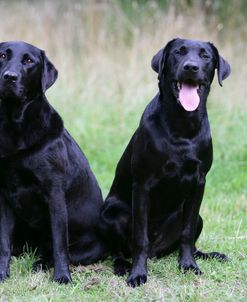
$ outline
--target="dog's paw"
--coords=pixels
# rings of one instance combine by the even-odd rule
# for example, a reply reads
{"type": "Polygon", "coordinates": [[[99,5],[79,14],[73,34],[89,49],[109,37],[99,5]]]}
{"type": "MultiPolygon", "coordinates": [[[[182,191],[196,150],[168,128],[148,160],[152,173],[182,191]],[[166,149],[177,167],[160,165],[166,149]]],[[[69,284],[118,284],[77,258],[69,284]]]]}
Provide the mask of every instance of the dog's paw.
{"type": "Polygon", "coordinates": [[[61,274],[58,274],[54,275],[54,281],[58,282],[60,284],[67,284],[72,281],[70,274],[71,273],[65,273],[61,274]]]}
{"type": "Polygon", "coordinates": [[[179,268],[181,272],[185,273],[189,271],[191,271],[196,275],[201,275],[202,273],[198,266],[194,260],[186,260],[184,261],[180,261],[179,264],[179,268]]]}
{"type": "Polygon", "coordinates": [[[135,287],[145,284],[147,280],[147,275],[145,274],[130,274],[130,275],[127,280],[128,287],[129,286],[135,288],[135,287]]]}
{"type": "Polygon", "coordinates": [[[217,252],[212,252],[210,253],[209,253],[211,258],[215,259],[221,262],[228,261],[229,259],[225,254],[217,252]]]}
{"type": "Polygon", "coordinates": [[[209,259],[215,259],[221,262],[228,261],[229,259],[226,255],[218,252],[215,252],[205,253],[198,250],[196,250],[194,254],[194,257],[197,258],[204,259],[202,260],[209,259]]]}
{"type": "Polygon", "coordinates": [[[117,258],[114,262],[114,274],[118,276],[124,276],[125,274],[130,272],[131,267],[131,263],[123,259],[117,258]]]}

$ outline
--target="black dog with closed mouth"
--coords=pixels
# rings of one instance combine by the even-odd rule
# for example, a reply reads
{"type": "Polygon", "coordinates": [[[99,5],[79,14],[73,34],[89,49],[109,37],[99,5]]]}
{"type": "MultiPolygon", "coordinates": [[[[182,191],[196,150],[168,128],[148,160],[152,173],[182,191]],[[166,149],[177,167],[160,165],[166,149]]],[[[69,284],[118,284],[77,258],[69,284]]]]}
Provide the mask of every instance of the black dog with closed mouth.
{"type": "Polygon", "coordinates": [[[29,44],[22,42],[5,42],[0,44],[0,281],[4,280],[9,274],[9,264],[11,253],[20,252],[26,241],[32,247],[36,247],[39,259],[33,266],[34,270],[45,268],[52,263],[54,267],[54,280],[60,283],[66,283],[70,281],[69,263],[76,264],[89,264],[103,258],[105,253],[105,248],[98,234],[98,224],[102,200],[101,191],[85,157],[79,147],[64,127],[62,119],[48,102],[45,96],[45,92],[55,81],[57,77],[57,71],[43,51],[29,44]]]}
{"type": "MultiPolygon", "coordinates": [[[[127,283],[134,287],[146,282],[147,276],[147,257],[159,257],[180,248],[179,266],[182,271],[192,270],[197,274],[201,273],[194,257],[226,259],[226,255],[215,252],[211,253],[203,253],[196,249],[195,243],[201,232],[203,225],[199,212],[206,180],[206,175],[211,166],[213,157],[210,129],[206,107],[206,101],[214,75],[215,69],[217,69],[219,85],[230,73],[230,66],[219,54],[215,46],[210,43],[198,41],[179,39],[174,39],[156,54],[152,61],[152,68],[158,73],[159,85],[159,92],[146,108],[144,112],[139,125],[117,165],[115,177],[112,186],[104,204],[101,215],[101,224],[103,235],[109,239],[109,243],[113,255],[126,258],[132,255],[132,266],[127,283]]],[[[118,257],[115,262],[115,273],[122,275],[130,268],[128,262],[118,257]]]]}

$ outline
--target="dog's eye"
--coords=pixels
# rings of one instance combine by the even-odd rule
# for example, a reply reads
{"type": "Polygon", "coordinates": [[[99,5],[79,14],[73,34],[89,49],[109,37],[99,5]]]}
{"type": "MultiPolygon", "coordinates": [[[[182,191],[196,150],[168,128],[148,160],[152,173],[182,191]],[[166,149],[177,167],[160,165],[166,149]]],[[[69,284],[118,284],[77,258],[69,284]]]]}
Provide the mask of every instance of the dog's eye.
{"type": "Polygon", "coordinates": [[[202,55],[201,53],[201,58],[208,59],[210,58],[208,54],[204,53],[202,55]]]}
{"type": "Polygon", "coordinates": [[[0,56],[1,59],[5,59],[6,58],[6,54],[5,53],[1,53],[0,56]]]}
{"type": "Polygon", "coordinates": [[[183,46],[179,49],[175,50],[175,54],[178,55],[183,55],[181,56],[186,55],[187,51],[186,47],[183,46]]]}
{"type": "Polygon", "coordinates": [[[33,60],[32,59],[28,57],[28,59],[27,57],[24,61],[25,64],[29,64],[33,63],[33,60]]]}
{"type": "Polygon", "coordinates": [[[187,52],[186,47],[182,46],[180,49],[180,53],[181,55],[185,55],[187,52]]]}
{"type": "Polygon", "coordinates": [[[206,59],[210,58],[209,54],[206,52],[205,48],[201,48],[200,51],[199,55],[200,55],[201,58],[206,59]]]}

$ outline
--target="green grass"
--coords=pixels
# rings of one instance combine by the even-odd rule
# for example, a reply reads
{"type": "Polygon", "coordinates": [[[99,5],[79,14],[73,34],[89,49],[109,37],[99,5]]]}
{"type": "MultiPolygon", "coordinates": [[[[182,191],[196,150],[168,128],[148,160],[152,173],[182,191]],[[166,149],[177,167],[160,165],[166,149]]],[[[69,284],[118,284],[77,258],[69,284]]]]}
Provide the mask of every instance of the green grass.
{"type": "Polygon", "coordinates": [[[246,81],[247,75],[246,68],[247,54],[244,36],[247,27],[240,27],[235,31],[229,31],[213,16],[205,15],[199,5],[193,5],[185,11],[175,10],[173,6],[163,8],[155,5],[155,1],[147,1],[144,7],[139,7],[138,1],[122,10],[117,1],[102,2],[90,0],[18,1],[0,1],[0,35],[2,40],[24,40],[45,49],[49,58],[59,70],[59,79],[47,93],[48,98],[64,119],[65,125],[83,149],[98,180],[105,197],[113,179],[116,165],[126,145],[137,126],[141,115],[146,105],[157,92],[157,75],[149,68],[152,55],[170,39],[177,36],[214,41],[220,52],[232,65],[232,74],[221,89],[215,80],[208,103],[214,146],[214,164],[208,176],[206,190],[201,210],[201,214],[204,220],[204,228],[198,242],[198,247],[206,251],[218,251],[226,253],[231,260],[226,263],[220,263],[214,260],[208,261],[199,260],[198,263],[204,274],[198,277],[191,273],[184,275],[178,271],[176,253],[160,260],[148,262],[149,271],[147,284],[135,289],[130,288],[125,284],[126,277],[118,278],[113,275],[111,259],[89,267],[71,267],[73,283],[61,286],[52,281],[52,272],[32,274],[31,269],[34,258],[31,253],[25,253],[20,259],[13,258],[10,265],[11,277],[0,285],[0,302],[11,301],[177,301],[247,301],[247,109],[246,102],[247,88],[246,81]]]}

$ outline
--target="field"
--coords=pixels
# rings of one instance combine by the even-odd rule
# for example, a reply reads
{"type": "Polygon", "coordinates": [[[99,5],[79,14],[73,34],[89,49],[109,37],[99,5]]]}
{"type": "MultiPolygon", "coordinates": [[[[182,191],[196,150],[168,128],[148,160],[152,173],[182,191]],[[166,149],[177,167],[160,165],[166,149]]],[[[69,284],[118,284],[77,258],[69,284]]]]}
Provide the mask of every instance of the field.
{"type": "MultiPolygon", "coordinates": [[[[247,105],[246,101],[247,89],[247,71],[246,67],[247,55],[245,26],[237,28],[229,22],[221,21],[213,14],[207,15],[198,3],[186,9],[184,5],[176,7],[172,4],[164,7],[155,1],[148,1],[143,4],[139,1],[34,1],[25,1],[0,1],[0,33],[1,41],[12,40],[24,40],[46,50],[47,55],[59,71],[59,78],[53,87],[46,93],[50,102],[62,116],[66,127],[81,146],[89,161],[102,189],[103,195],[107,194],[113,178],[115,167],[130,137],[137,126],[141,115],[145,107],[157,91],[157,76],[150,67],[151,57],[173,37],[181,37],[212,41],[232,66],[232,74],[223,84],[223,89],[214,81],[208,103],[208,108],[214,145],[214,164],[208,176],[206,190],[201,210],[201,214],[204,220],[204,229],[197,245],[201,249],[207,251],[217,250],[226,253],[230,259],[226,264],[215,261],[197,261],[204,274],[198,278],[191,273],[184,275],[179,272],[177,266],[177,253],[160,260],[153,260],[148,263],[149,270],[148,283],[136,289],[128,288],[124,278],[115,277],[112,272],[112,263],[110,259],[96,265],[85,267],[71,267],[73,283],[62,287],[52,281],[52,272],[32,274],[31,269],[34,256],[26,250],[22,257],[11,261],[11,277],[0,286],[0,302],[11,301],[199,301],[247,301],[247,105]]],[[[236,1],[235,11],[240,2],[236,1]]]]}

